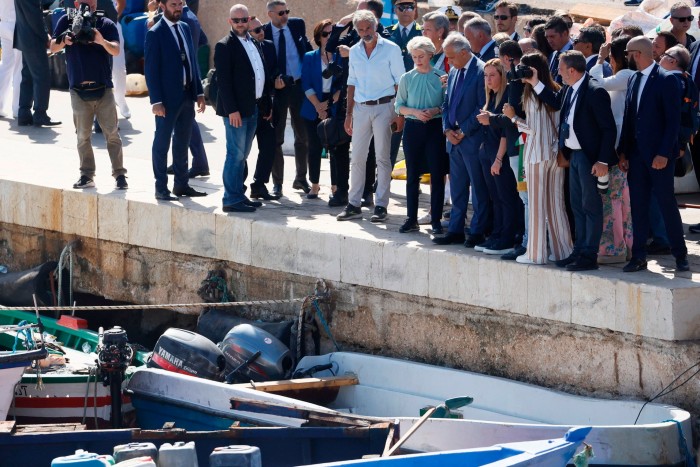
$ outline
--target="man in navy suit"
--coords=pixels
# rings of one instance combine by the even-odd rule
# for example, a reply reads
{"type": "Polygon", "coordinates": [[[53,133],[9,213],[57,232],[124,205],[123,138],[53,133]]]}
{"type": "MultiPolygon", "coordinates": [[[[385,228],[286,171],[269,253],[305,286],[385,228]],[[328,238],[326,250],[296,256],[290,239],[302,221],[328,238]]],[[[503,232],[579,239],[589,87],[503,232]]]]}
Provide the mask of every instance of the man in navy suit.
{"type": "Polygon", "coordinates": [[[491,36],[491,26],[484,18],[476,17],[468,21],[464,27],[464,33],[469,43],[473,55],[485,63],[489,60],[498,57],[497,45],[491,36]]]}
{"type": "MultiPolygon", "coordinates": [[[[466,38],[457,33],[452,33],[444,40],[443,49],[445,54],[452,66],[448,79],[446,99],[443,108],[443,131],[447,139],[447,149],[450,155],[450,180],[452,201],[453,201],[447,234],[442,237],[435,237],[432,242],[442,245],[454,243],[461,243],[465,241],[464,229],[469,195],[470,178],[468,169],[474,162],[478,163],[478,152],[483,140],[483,133],[477,117],[485,104],[485,93],[483,63],[472,54],[466,38]]],[[[471,225],[476,226],[479,222],[476,206],[471,225]]],[[[473,199],[473,204],[478,205],[478,199],[473,199]]],[[[471,243],[475,243],[476,239],[470,237],[471,243]]]]}
{"type": "Polygon", "coordinates": [[[152,149],[152,159],[155,181],[155,198],[161,200],[177,200],[173,195],[194,197],[207,195],[190,187],[187,155],[192,129],[192,121],[194,117],[194,103],[197,102],[198,112],[203,112],[206,106],[194,47],[192,41],[189,26],[180,20],[183,12],[183,0],[159,0],[164,18],[146,33],[145,48],[145,74],[152,110],[155,116],[156,129],[152,149]],[[167,155],[171,141],[175,180],[172,194],[167,188],[167,155]]]}
{"type": "Polygon", "coordinates": [[[553,51],[548,58],[552,76],[557,83],[562,84],[562,77],[558,75],[559,56],[563,53],[573,48],[573,44],[570,38],[570,29],[566,20],[561,16],[556,15],[549,18],[545,24],[545,37],[553,51]]]}
{"type": "MultiPolygon", "coordinates": [[[[597,64],[600,48],[605,43],[605,34],[604,29],[596,27],[587,27],[581,29],[578,36],[573,43],[573,48],[584,55],[586,62],[586,72],[589,72],[597,64]]],[[[607,61],[602,63],[604,77],[608,77],[612,76],[612,69],[607,61]]]]}
{"type": "Polygon", "coordinates": [[[598,180],[608,180],[608,167],[618,161],[615,152],[616,129],[609,93],[599,86],[586,72],[586,61],[582,53],[577,51],[567,51],[560,56],[558,71],[566,86],[556,93],[545,87],[537,78],[535,69],[532,78],[525,80],[532,85],[539,98],[553,108],[560,109],[559,144],[566,157],[570,160],[569,180],[571,205],[575,218],[576,237],[574,249],[570,256],[556,262],[557,266],[566,268],[571,271],[580,271],[598,269],[597,256],[603,228],[603,210],[602,199],[597,188],[598,180]]]}
{"type": "Polygon", "coordinates": [[[651,40],[645,37],[635,37],[629,41],[626,51],[631,68],[639,70],[631,79],[628,87],[625,105],[625,111],[618,150],[621,168],[628,171],[633,230],[632,258],[622,271],[631,272],[647,269],[646,252],[646,242],[649,232],[649,219],[648,210],[652,190],[657,199],[665,224],[678,271],[689,271],[689,266],[681,219],[674,194],[674,162],[679,153],[678,140],[680,128],[680,114],[681,90],[678,79],[664,70],[653,61],[651,40]]]}
{"type": "MultiPolygon", "coordinates": [[[[699,90],[700,88],[700,41],[694,41],[689,48],[690,56],[689,65],[687,71],[699,90]]],[[[696,134],[690,146],[694,167],[696,167],[695,174],[698,185],[700,186],[700,138],[696,134]]],[[[692,233],[700,233],[700,223],[689,226],[689,231],[692,233]]],[[[698,18],[698,25],[700,28],[700,15],[698,18]]]]}
{"type": "Polygon", "coordinates": [[[285,0],[270,0],[267,4],[267,10],[270,21],[264,27],[265,39],[273,42],[277,53],[277,67],[279,75],[275,81],[275,95],[273,115],[273,123],[276,133],[276,152],[272,171],[273,185],[273,195],[282,196],[282,184],[284,176],[284,161],[282,149],[288,112],[290,114],[294,138],[296,173],[292,188],[307,192],[311,191],[307,180],[308,164],[308,140],[304,121],[300,113],[304,95],[301,85],[301,66],[304,54],[313,49],[306,35],[306,27],[303,19],[289,16],[290,11],[285,0]]]}

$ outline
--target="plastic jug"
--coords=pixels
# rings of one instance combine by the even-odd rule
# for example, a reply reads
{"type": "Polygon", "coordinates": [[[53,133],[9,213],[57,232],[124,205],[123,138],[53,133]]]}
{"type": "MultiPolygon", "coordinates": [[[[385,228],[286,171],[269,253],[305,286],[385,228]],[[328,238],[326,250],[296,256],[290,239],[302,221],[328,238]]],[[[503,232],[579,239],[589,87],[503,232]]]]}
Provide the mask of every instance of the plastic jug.
{"type": "Polygon", "coordinates": [[[74,455],[64,456],[56,458],[51,462],[51,467],[61,467],[65,466],[76,467],[102,467],[114,465],[114,460],[111,456],[92,453],[82,450],[77,450],[74,455]]]}
{"type": "Polygon", "coordinates": [[[233,445],[224,447],[216,447],[209,457],[209,467],[262,467],[261,455],[259,447],[244,445],[233,445]]]}
{"type": "Polygon", "coordinates": [[[129,444],[119,445],[114,447],[113,455],[115,462],[119,463],[129,459],[138,458],[148,456],[157,462],[158,456],[158,448],[152,443],[127,443],[129,444]]]}
{"type": "Polygon", "coordinates": [[[162,444],[159,450],[157,467],[198,467],[197,455],[194,442],[176,442],[172,444],[168,443],[162,444]]]}
{"type": "Polygon", "coordinates": [[[115,467],[157,467],[157,465],[153,458],[149,456],[140,456],[142,457],[137,457],[126,460],[115,464],[115,467]]]}

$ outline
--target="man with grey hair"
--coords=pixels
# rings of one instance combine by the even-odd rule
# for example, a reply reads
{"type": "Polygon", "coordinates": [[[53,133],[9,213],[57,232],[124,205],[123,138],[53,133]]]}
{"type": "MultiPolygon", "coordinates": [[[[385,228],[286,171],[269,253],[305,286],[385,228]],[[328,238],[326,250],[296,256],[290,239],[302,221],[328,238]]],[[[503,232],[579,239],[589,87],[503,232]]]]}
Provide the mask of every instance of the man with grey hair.
{"type": "Polygon", "coordinates": [[[696,40],[695,37],[688,33],[689,29],[691,28],[694,17],[690,5],[686,2],[681,2],[676,3],[671,6],[669,19],[672,25],[671,32],[676,38],[680,44],[684,45],[687,49],[696,40]]]}
{"type": "Polygon", "coordinates": [[[450,22],[446,15],[436,11],[428,13],[423,16],[423,35],[432,41],[435,49],[431,55],[433,56],[431,62],[435,68],[446,73],[449,71],[449,65],[445,60],[442,44],[450,31],[450,22]]]}
{"type": "Polygon", "coordinates": [[[371,11],[357,10],[353,17],[353,26],[362,40],[350,49],[347,97],[347,112],[344,125],[347,133],[352,136],[352,153],[349,196],[347,208],[336,217],[340,221],[361,217],[361,197],[364,190],[366,174],[366,163],[370,142],[373,137],[378,171],[375,208],[370,220],[375,223],[386,220],[391,176],[390,147],[391,143],[391,124],[398,121],[393,103],[400,78],[405,71],[401,50],[396,44],[379,36],[377,32],[377,19],[371,11]]]}
{"type": "Polygon", "coordinates": [[[523,53],[524,54],[530,52],[534,50],[538,50],[537,43],[534,39],[530,38],[523,38],[518,41],[518,45],[519,45],[523,53]]]}
{"type": "Polygon", "coordinates": [[[450,33],[443,44],[444,52],[452,67],[449,74],[445,102],[443,108],[443,132],[446,136],[450,162],[450,182],[452,201],[453,201],[447,233],[443,236],[433,238],[434,243],[442,245],[464,242],[465,246],[471,248],[485,240],[484,236],[487,220],[487,209],[488,191],[478,158],[478,152],[483,140],[483,133],[477,117],[485,104],[484,64],[472,54],[468,41],[459,33],[450,33]],[[472,182],[474,214],[471,221],[469,238],[465,239],[465,221],[469,196],[469,188],[472,182]]]}
{"type": "Polygon", "coordinates": [[[275,158],[272,169],[273,189],[273,196],[282,197],[282,184],[284,176],[284,159],[282,150],[288,112],[291,118],[291,123],[294,134],[294,145],[296,172],[292,187],[308,194],[311,190],[307,180],[308,164],[308,141],[305,124],[300,112],[305,97],[301,84],[301,66],[305,53],[313,49],[306,35],[306,27],[303,18],[289,17],[290,10],[285,0],[269,0],[267,4],[267,11],[270,21],[264,27],[265,39],[273,42],[277,53],[277,76],[274,82],[275,92],[273,120],[276,136],[275,158]]]}
{"type": "Polygon", "coordinates": [[[497,45],[491,36],[491,26],[484,18],[473,18],[466,23],[464,27],[464,32],[465,36],[469,42],[472,52],[475,56],[485,62],[498,56],[497,45]]]}

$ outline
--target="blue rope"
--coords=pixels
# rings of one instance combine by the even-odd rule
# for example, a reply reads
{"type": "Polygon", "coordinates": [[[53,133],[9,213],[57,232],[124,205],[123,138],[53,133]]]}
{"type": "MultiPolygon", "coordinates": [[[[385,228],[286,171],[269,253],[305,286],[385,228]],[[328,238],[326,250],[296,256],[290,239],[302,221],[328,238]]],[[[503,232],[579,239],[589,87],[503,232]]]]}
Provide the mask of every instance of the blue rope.
{"type": "Polygon", "coordinates": [[[338,344],[334,338],[329,327],[329,326],[324,317],[316,299],[311,302],[316,310],[317,317],[323,326],[330,339],[331,339],[337,351],[341,350],[338,344]]]}
{"type": "Polygon", "coordinates": [[[676,424],[679,434],[679,447],[680,451],[685,457],[685,467],[696,467],[695,462],[688,448],[687,442],[682,428],[682,425],[679,421],[670,419],[672,420],[666,420],[663,422],[672,422],[676,424]]]}
{"type": "MultiPolygon", "coordinates": [[[[21,329],[17,331],[14,342],[12,350],[14,354],[17,350],[17,345],[19,341],[19,336],[24,334],[25,338],[25,348],[28,350],[34,348],[34,344],[32,336],[31,329],[21,329]]],[[[18,324],[19,327],[29,324],[25,319],[18,324]]]]}

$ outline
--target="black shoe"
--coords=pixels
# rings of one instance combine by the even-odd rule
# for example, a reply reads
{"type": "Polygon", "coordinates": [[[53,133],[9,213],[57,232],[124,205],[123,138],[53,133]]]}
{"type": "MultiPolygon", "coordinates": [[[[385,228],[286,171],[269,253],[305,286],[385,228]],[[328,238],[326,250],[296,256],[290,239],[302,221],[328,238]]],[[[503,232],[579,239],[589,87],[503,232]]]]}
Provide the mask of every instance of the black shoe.
{"type": "Polygon", "coordinates": [[[647,261],[643,259],[635,258],[633,257],[626,266],[623,267],[623,272],[635,272],[645,270],[647,269],[647,261]]]}
{"type": "Polygon", "coordinates": [[[465,239],[464,234],[453,233],[448,231],[448,233],[441,237],[433,237],[432,242],[438,245],[459,244],[463,243],[465,239]]]}
{"type": "Polygon", "coordinates": [[[379,206],[374,207],[374,212],[370,219],[370,221],[374,223],[381,222],[385,221],[387,216],[387,211],[385,207],[379,206]]]}
{"type": "Polygon", "coordinates": [[[294,189],[301,190],[306,194],[307,194],[311,191],[311,187],[310,186],[306,180],[295,180],[293,183],[292,188],[294,189]]]}
{"type": "Polygon", "coordinates": [[[700,223],[698,224],[696,224],[690,225],[688,229],[690,233],[694,233],[696,234],[700,233],[700,223]]]}
{"type": "Polygon", "coordinates": [[[464,241],[464,247],[469,248],[473,248],[477,245],[478,245],[482,244],[485,240],[485,239],[484,235],[480,234],[476,234],[472,235],[468,235],[470,236],[464,241]]]}
{"type": "Polygon", "coordinates": [[[333,207],[338,207],[347,205],[348,201],[348,200],[347,196],[341,196],[336,193],[336,194],[331,197],[328,202],[328,206],[333,207]]]}
{"type": "Polygon", "coordinates": [[[167,167],[166,172],[169,175],[174,175],[174,170],[172,165],[171,165],[167,167]]]}
{"type": "Polygon", "coordinates": [[[444,229],[440,223],[436,223],[431,226],[431,233],[434,235],[441,235],[444,233],[444,229]]]}
{"type": "Polygon", "coordinates": [[[567,265],[566,268],[569,271],[580,271],[595,270],[599,269],[596,259],[585,258],[580,256],[576,261],[567,265]]]}
{"type": "Polygon", "coordinates": [[[256,208],[248,205],[243,202],[239,202],[232,205],[224,205],[221,209],[225,212],[255,212],[256,208]]]}
{"type": "Polygon", "coordinates": [[[667,255],[671,254],[671,250],[669,245],[664,245],[654,240],[647,245],[646,250],[648,255],[667,255]]]}
{"type": "Polygon", "coordinates": [[[625,6],[637,6],[641,4],[642,2],[642,0],[626,0],[624,3],[625,6]]]}
{"type": "Polygon", "coordinates": [[[155,198],[159,200],[172,201],[177,200],[178,198],[172,195],[170,191],[166,190],[162,191],[156,191],[155,194],[155,198]]]}
{"type": "Polygon", "coordinates": [[[361,203],[361,207],[370,207],[374,206],[374,202],[373,195],[370,193],[366,195],[363,195],[361,203]]]}
{"type": "Polygon", "coordinates": [[[48,126],[56,126],[61,124],[61,122],[59,121],[53,121],[47,116],[43,116],[37,117],[36,114],[33,118],[33,125],[37,127],[48,126]]]}
{"type": "Polygon", "coordinates": [[[273,187],[272,195],[276,197],[276,199],[280,199],[283,195],[282,189],[282,185],[280,184],[274,184],[273,187]]]}
{"type": "Polygon", "coordinates": [[[687,257],[683,257],[681,258],[677,258],[676,261],[676,271],[681,272],[688,271],[690,270],[689,265],[689,263],[687,257]]]}
{"type": "Polygon", "coordinates": [[[400,234],[401,233],[405,233],[419,231],[419,226],[416,220],[414,219],[410,219],[409,217],[399,229],[400,234]]]}
{"type": "Polygon", "coordinates": [[[501,258],[503,260],[515,261],[518,256],[526,255],[527,249],[521,245],[518,245],[512,252],[502,255],[501,258]]]}
{"type": "Polygon", "coordinates": [[[571,255],[566,258],[559,260],[555,261],[555,264],[557,267],[564,268],[568,266],[577,262],[579,258],[579,255],[577,254],[572,253],[571,255]]]}
{"type": "Polygon", "coordinates": [[[269,191],[265,187],[258,189],[253,189],[251,186],[251,191],[250,198],[255,199],[262,199],[267,201],[274,200],[278,200],[280,197],[269,193],[269,191]]]}
{"type": "Polygon", "coordinates": [[[339,221],[344,221],[348,220],[362,217],[362,213],[361,208],[348,204],[344,210],[339,214],[335,217],[339,221]]]}
{"type": "Polygon", "coordinates": [[[247,199],[243,201],[243,205],[244,204],[248,206],[258,208],[258,207],[262,207],[263,203],[258,201],[252,201],[248,199],[247,199]]]}
{"type": "Polygon", "coordinates": [[[207,193],[198,191],[188,185],[187,187],[183,188],[173,188],[173,194],[179,197],[200,197],[207,196],[207,193]]]}
{"type": "Polygon", "coordinates": [[[29,117],[18,117],[17,122],[19,127],[20,126],[32,126],[33,124],[33,119],[30,115],[29,117]]]}
{"type": "Polygon", "coordinates": [[[124,190],[128,188],[128,183],[127,183],[125,175],[118,175],[115,180],[116,188],[120,190],[124,190]]]}
{"type": "Polygon", "coordinates": [[[95,184],[92,178],[85,175],[81,175],[81,176],[77,182],[73,185],[73,188],[78,189],[82,189],[95,187],[95,184]]]}
{"type": "Polygon", "coordinates": [[[190,168],[188,171],[188,177],[191,178],[195,178],[199,176],[201,176],[205,177],[210,175],[210,174],[209,170],[197,170],[190,168]]]}

